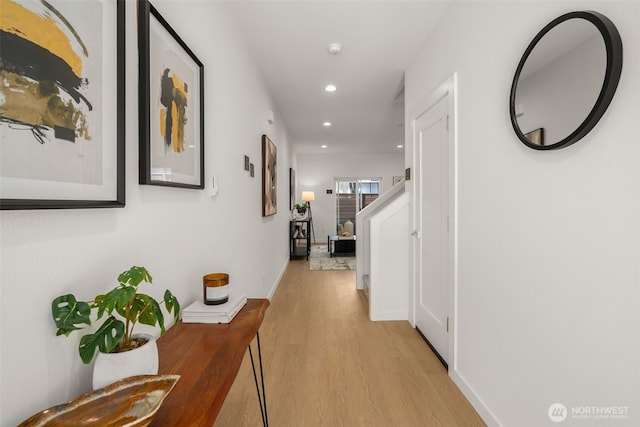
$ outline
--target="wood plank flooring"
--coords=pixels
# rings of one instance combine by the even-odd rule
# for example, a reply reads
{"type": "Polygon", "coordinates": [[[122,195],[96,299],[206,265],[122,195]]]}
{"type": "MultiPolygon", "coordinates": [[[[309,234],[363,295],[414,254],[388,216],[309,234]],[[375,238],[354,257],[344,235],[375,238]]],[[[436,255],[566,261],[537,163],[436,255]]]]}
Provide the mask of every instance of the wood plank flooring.
{"type": "MultiPolygon", "coordinates": [[[[269,423],[271,427],[361,426],[365,427],[481,426],[485,424],[447,375],[446,371],[416,331],[406,321],[388,322],[369,322],[366,296],[355,288],[355,271],[308,271],[308,261],[291,261],[273,298],[260,331],[265,377],[269,423]]],[[[260,426],[262,422],[248,353],[243,360],[242,366],[218,417],[214,427],[239,427],[260,426]]]]}

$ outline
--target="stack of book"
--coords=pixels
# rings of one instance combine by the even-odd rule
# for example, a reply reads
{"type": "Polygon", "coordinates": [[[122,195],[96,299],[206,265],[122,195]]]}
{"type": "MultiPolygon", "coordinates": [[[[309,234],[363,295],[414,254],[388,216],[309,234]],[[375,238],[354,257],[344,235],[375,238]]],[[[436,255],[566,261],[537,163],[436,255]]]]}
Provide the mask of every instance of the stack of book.
{"type": "Polygon", "coordinates": [[[217,305],[207,305],[199,300],[193,303],[186,308],[182,310],[182,322],[189,323],[229,323],[247,302],[246,296],[240,294],[236,295],[229,293],[229,300],[225,303],[217,305]]]}

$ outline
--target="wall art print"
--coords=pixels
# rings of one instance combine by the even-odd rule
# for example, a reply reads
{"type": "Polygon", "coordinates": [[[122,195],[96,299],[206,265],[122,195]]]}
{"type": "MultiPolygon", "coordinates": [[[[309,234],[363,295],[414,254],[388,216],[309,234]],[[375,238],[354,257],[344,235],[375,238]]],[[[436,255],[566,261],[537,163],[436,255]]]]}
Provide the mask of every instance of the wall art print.
{"type": "Polygon", "coordinates": [[[544,146],[545,144],[545,129],[543,128],[539,128],[525,134],[525,138],[535,145],[544,146]]]}
{"type": "Polygon", "coordinates": [[[269,216],[277,213],[277,149],[274,143],[266,135],[262,135],[262,182],[263,186],[262,197],[262,216],[269,216]]]}
{"type": "Polygon", "coordinates": [[[140,110],[140,167],[139,180],[140,184],[149,184],[204,189],[204,66],[195,55],[161,15],[148,1],[140,1],[138,5],[140,82],[139,90],[140,110]]]}
{"type": "Polygon", "coordinates": [[[0,153],[0,209],[80,208],[93,207],[123,207],[124,200],[124,0],[95,0],[79,2],[60,0],[2,0],[0,19],[0,153]]]}
{"type": "Polygon", "coordinates": [[[289,169],[290,199],[290,205],[289,209],[292,210],[294,209],[296,200],[296,177],[295,170],[292,168],[289,169]]]}

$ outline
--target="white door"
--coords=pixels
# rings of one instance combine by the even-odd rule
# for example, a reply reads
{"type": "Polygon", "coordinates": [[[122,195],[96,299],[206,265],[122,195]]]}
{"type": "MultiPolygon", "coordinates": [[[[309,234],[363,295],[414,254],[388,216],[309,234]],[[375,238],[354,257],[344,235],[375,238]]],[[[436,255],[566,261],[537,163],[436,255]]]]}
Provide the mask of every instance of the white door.
{"type": "Polygon", "coordinates": [[[447,364],[449,354],[449,307],[450,287],[449,268],[449,169],[448,100],[446,96],[416,118],[414,125],[414,140],[416,145],[414,222],[416,227],[414,234],[416,239],[415,244],[414,276],[416,280],[415,311],[416,325],[447,364]]]}

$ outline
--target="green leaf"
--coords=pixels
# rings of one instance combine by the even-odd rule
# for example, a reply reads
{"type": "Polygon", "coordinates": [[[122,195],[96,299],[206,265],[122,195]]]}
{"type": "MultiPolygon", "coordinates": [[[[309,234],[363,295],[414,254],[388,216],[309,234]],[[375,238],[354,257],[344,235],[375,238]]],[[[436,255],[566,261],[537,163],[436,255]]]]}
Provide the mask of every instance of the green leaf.
{"type": "Polygon", "coordinates": [[[174,321],[176,326],[180,323],[180,304],[178,300],[170,291],[171,290],[166,290],[164,296],[165,307],[166,306],[169,313],[173,312],[174,316],[174,321]]]}
{"type": "Polygon", "coordinates": [[[163,335],[165,334],[166,330],[165,328],[164,315],[157,301],[153,300],[152,303],[153,309],[156,313],[157,319],[161,330],[160,334],[163,335]]]}
{"type": "Polygon", "coordinates": [[[152,277],[148,271],[144,267],[132,266],[129,270],[125,271],[118,276],[118,281],[123,285],[127,284],[130,286],[136,287],[143,281],[150,283],[152,283],[152,277]]]}
{"type": "Polygon", "coordinates": [[[80,340],[79,351],[82,361],[86,364],[90,363],[94,356],[97,347],[101,352],[106,353],[110,352],[122,338],[124,336],[125,326],[123,322],[110,315],[95,333],[86,335],[80,340]]]}
{"type": "Polygon", "coordinates": [[[73,331],[81,329],[80,324],[91,325],[90,315],[91,309],[89,304],[85,302],[79,301],[71,294],[56,297],[52,302],[52,316],[58,329],[56,335],[58,336],[63,334],[67,336],[73,331]]]}
{"type": "Polygon", "coordinates": [[[105,312],[110,315],[111,315],[114,309],[120,314],[124,316],[124,308],[134,296],[136,292],[135,288],[123,286],[115,288],[105,295],[98,295],[94,301],[94,305],[99,308],[97,318],[100,319],[105,312]]]}
{"type": "Polygon", "coordinates": [[[129,312],[133,314],[131,317],[144,324],[155,326],[158,320],[157,313],[157,304],[152,298],[145,294],[137,294],[129,312]]]}

